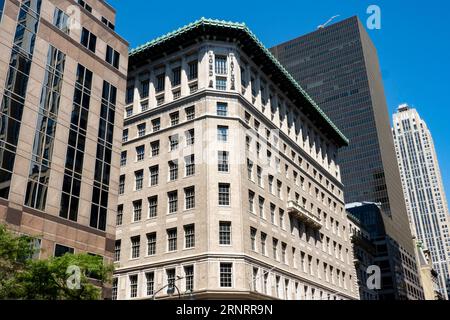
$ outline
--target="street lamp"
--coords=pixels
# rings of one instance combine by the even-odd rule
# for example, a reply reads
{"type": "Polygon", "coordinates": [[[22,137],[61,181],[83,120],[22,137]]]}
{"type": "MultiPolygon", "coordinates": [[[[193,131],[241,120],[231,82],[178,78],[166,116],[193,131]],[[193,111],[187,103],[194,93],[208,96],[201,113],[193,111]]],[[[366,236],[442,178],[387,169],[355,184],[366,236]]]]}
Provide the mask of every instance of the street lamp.
{"type": "MultiPolygon", "coordinates": [[[[165,285],[155,292],[152,297],[152,300],[156,300],[156,295],[164,289],[167,288],[167,294],[169,295],[173,295],[176,288],[178,295],[178,299],[182,300],[181,299],[181,293],[178,287],[175,283],[175,282],[183,279],[186,277],[177,276],[177,279],[172,282],[165,285]]],[[[192,300],[193,295],[191,290],[189,290],[185,293],[188,294],[189,294],[192,300]]]]}

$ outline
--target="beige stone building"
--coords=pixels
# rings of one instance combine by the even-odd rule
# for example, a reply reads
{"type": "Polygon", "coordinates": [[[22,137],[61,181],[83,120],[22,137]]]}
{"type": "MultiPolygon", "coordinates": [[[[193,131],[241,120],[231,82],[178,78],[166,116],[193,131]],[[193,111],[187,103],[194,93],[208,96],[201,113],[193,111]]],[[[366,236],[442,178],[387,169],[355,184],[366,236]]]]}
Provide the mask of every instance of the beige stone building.
{"type": "Polygon", "coordinates": [[[128,44],[114,32],[115,10],[103,1],[47,0],[1,0],[0,5],[0,167],[0,223],[7,223],[10,228],[18,232],[37,236],[40,257],[58,256],[68,252],[86,252],[102,256],[109,261],[113,258],[118,185],[119,168],[119,159],[123,119],[123,107],[128,61],[128,44]]]}
{"type": "Polygon", "coordinates": [[[336,160],[336,150],[349,142],[244,24],[202,19],[133,50],[130,57],[123,138],[115,255],[116,271],[113,287],[113,299],[160,299],[174,297],[205,299],[247,298],[252,299],[358,299],[358,292],[339,169],[336,160]]]}

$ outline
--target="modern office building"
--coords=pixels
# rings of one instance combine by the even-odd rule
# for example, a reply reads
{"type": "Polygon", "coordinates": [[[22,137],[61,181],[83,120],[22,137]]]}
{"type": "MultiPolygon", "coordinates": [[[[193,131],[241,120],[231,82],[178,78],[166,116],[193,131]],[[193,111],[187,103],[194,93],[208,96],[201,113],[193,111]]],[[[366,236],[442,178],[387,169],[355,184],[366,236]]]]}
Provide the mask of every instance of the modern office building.
{"type": "Polygon", "coordinates": [[[412,228],[418,240],[430,253],[434,269],[438,274],[440,292],[443,297],[448,298],[448,293],[450,289],[450,261],[449,212],[438,161],[431,133],[425,122],[420,116],[416,109],[409,107],[406,103],[399,106],[398,110],[393,116],[393,134],[407,208],[412,228]]]}
{"type": "Polygon", "coordinates": [[[355,226],[364,231],[366,236],[363,240],[357,233],[355,238],[352,236],[355,262],[357,266],[358,280],[364,280],[359,282],[360,291],[369,295],[362,294],[361,299],[376,299],[381,300],[392,299],[389,295],[393,292],[397,292],[398,296],[405,297],[409,291],[412,299],[423,300],[424,296],[418,266],[411,263],[403,266],[403,261],[405,261],[405,254],[400,246],[387,234],[384,216],[381,205],[376,203],[367,202],[359,203],[346,204],[346,209],[351,218],[349,219],[350,227],[353,230],[355,226]],[[380,288],[373,289],[368,287],[367,282],[367,275],[372,275],[367,268],[372,260],[374,265],[378,266],[380,271],[380,288]],[[366,254],[359,254],[364,250],[366,254]],[[364,271],[363,267],[364,263],[366,267],[364,271]],[[367,242],[372,243],[371,247],[367,242]]]}
{"type": "Polygon", "coordinates": [[[170,293],[202,299],[358,299],[358,293],[339,169],[335,156],[338,148],[347,145],[347,139],[244,24],[201,19],[195,22],[132,50],[130,55],[118,206],[116,252],[116,272],[113,284],[113,299],[157,299],[170,298],[170,293]]]}
{"type": "Polygon", "coordinates": [[[373,233],[369,232],[359,219],[348,211],[349,234],[351,239],[355,266],[360,298],[362,300],[379,300],[378,293],[376,288],[369,288],[368,283],[370,274],[368,271],[371,266],[376,265],[375,261],[376,257],[376,247],[374,242],[372,239],[373,233]]]}
{"type": "Polygon", "coordinates": [[[40,257],[58,256],[68,252],[86,252],[104,257],[108,262],[113,260],[115,234],[115,219],[117,207],[120,150],[123,121],[123,104],[125,93],[128,62],[128,44],[113,31],[115,16],[114,9],[103,1],[46,0],[0,1],[0,117],[0,223],[5,223],[14,231],[39,237],[40,257]]]}
{"type": "MultiPolygon", "coordinates": [[[[394,278],[407,276],[412,289],[413,278],[418,275],[418,270],[414,270],[414,277],[409,277],[409,273],[403,272],[407,265],[417,265],[411,231],[409,225],[398,166],[392,137],[390,133],[390,122],[376,49],[364,27],[356,16],[337,23],[279,45],[270,50],[275,56],[350,140],[350,145],[339,151],[339,159],[346,203],[361,202],[370,202],[381,203],[385,228],[392,241],[396,242],[403,254],[404,260],[400,268],[392,266],[393,283],[398,282],[394,278]]],[[[417,295],[409,291],[404,294],[395,285],[390,289],[381,292],[380,299],[415,299],[417,295]]],[[[418,286],[415,290],[422,291],[418,286]]]]}

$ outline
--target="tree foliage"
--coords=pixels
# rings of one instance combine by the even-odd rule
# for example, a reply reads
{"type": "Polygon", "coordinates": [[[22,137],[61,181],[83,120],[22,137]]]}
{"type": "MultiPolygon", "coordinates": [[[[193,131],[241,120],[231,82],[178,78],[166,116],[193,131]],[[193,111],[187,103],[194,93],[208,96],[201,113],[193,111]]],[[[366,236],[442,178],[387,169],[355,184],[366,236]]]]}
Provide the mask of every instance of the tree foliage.
{"type": "Polygon", "coordinates": [[[4,226],[0,225],[0,299],[22,299],[45,300],[94,300],[101,299],[102,286],[110,282],[113,269],[113,265],[104,265],[102,257],[86,254],[67,254],[63,256],[37,260],[32,258],[34,251],[33,244],[34,238],[28,236],[16,235],[9,231],[4,226]]]}

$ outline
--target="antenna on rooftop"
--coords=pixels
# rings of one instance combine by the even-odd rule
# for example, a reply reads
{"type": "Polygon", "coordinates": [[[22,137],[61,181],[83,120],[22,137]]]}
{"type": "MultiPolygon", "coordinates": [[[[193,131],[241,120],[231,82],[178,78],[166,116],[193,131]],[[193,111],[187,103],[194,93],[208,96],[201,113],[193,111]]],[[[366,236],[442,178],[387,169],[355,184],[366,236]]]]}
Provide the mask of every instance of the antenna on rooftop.
{"type": "Polygon", "coordinates": [[[322,29],[324,28],[335,19],[341,15],[336,15],[332,17],[329,20],[323,24],[318,26],[317,29],[322,29]]]}

